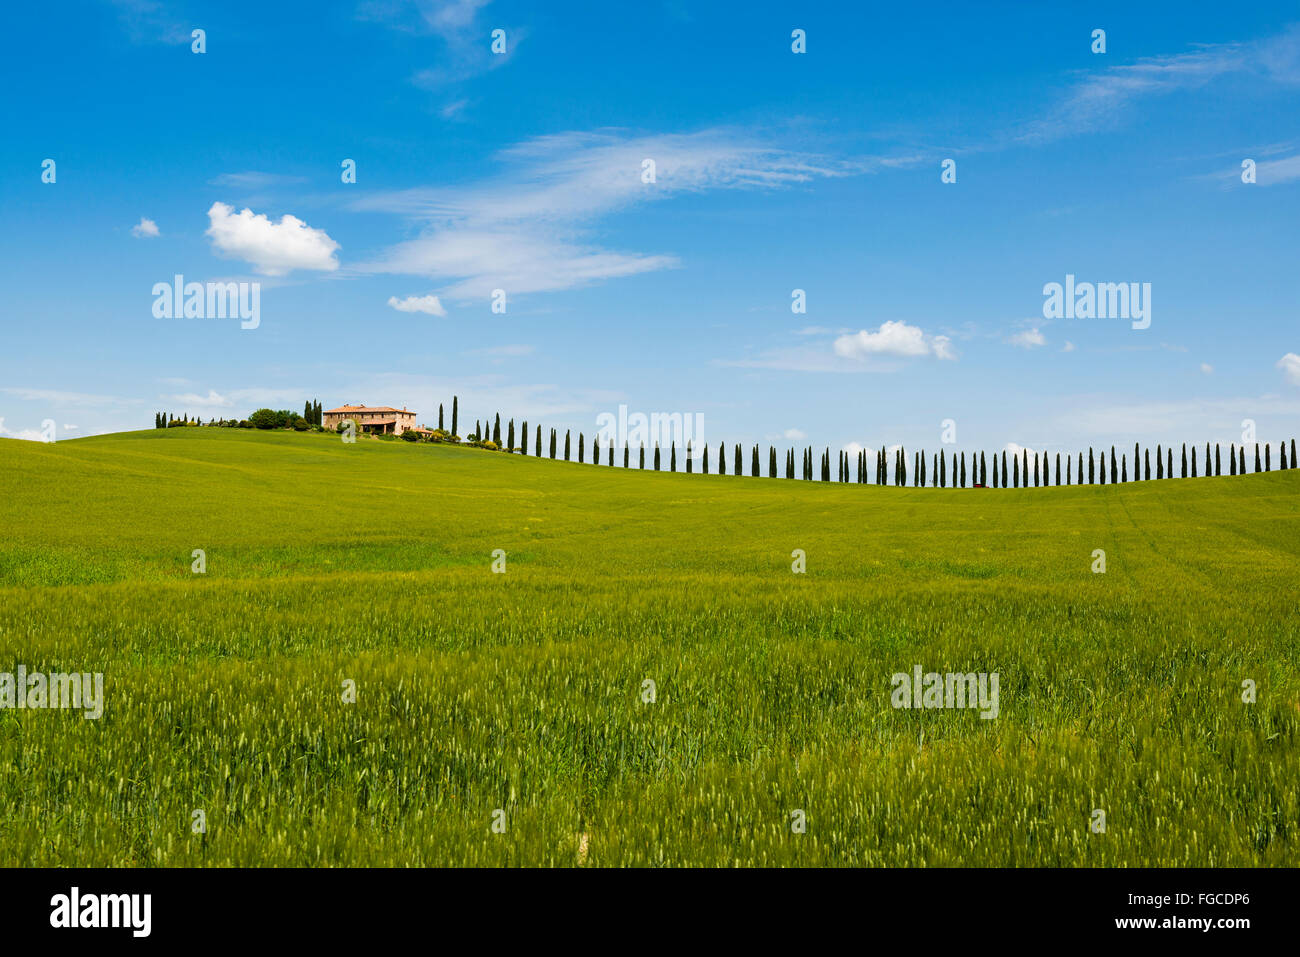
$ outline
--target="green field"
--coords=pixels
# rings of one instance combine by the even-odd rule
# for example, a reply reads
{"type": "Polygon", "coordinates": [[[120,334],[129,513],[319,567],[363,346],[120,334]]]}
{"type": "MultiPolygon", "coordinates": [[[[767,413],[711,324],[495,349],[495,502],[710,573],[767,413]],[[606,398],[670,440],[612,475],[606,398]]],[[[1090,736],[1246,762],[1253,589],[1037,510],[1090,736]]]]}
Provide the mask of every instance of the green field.
{"type": "Polygon", "coordinates": [[[0,670],[104,672],[106,705],[99,721],[70,710],[0,710],[0,862],[7,865],[1294,865],[1300,824],[1300,471],[1085,487],[941,490],[629,471],[434,445],[202,428],[131,433],[51,444],[0,440],[0,670]],[[892,673],[997,672],[1000,714],[891,708],[892,673]],[[791,573],[792,550],[806,551],[807,574],[791,573]],[[206,574],[191,573],[194,549],[206,551],[206,574]],[[1106,574],[1092,573],[1094,548],[1106,551],[1106,574]],[[493,550],[506,551],[506,573],[491,572],[493,550]],[[206,833],[193,833],[192,811],[205,811],[206,833]],[[356,703],[343,702],[344,680],[356,681],[356,703]],[[1093,810],[1105,811],[1105,832],[1092,833],[1093,810]],[[806,815],[806,833],[792,831],[793,811],[806,815]],[[1258,700],[1241,700],[1249,678],[1258,700]]]}

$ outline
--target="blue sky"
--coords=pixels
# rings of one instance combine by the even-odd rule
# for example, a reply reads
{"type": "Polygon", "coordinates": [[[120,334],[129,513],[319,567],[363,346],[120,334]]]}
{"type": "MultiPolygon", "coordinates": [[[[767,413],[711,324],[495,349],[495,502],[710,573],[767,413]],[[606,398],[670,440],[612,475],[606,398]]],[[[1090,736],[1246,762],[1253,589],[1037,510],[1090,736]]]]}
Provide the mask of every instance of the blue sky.
{"type": "Polygon", "coordinates": [[[1072,450],[1090,445],[1240,441],[1244,418],[1269,442],[1300,433],[1300,14],[1293,5],[928,5],[923,13],[845,4],[394,2],[286,5],[125,1],[51,4],[9,11],[0,49],[9,94],[0,169],[0,280],[6,293],[5,349],[0,354],[0,435],[30,437],[53,418],[59,439],[150,426],[154,410],[240,418],[262,405],[300,410],[305,399],[409,406],[432,425],[438,402],[460,395],[463,422],[492,412],[591,434],[601,412],[700,413],[709,443],[938,448],[943,419],[955,420],[959,448],[1072,450]],[[152,287],[178,274],[187,280],[260,282],[260,322],[154,317],[152,287]],[[1045,283],[1081,281],[1151,283],[1150,328],[1119,319],[1043,319],[1045,283]],[[807,313],[791,312],[793,289],[806,291],[807,313]],[[805,30],[807,53],[792,53],[792,30],[805,30]],[[491,312],[490,293],[506,291],[506,313],[491,312]],[[192,29],[205,30],[206,53],[192,52],[192,29]],[[356,183],[341,182],[343,160],[356,161],[356,183]],[[956,183],[941,182],[943,160],[956,161],[956,183]],[[1244,159],[1256,161],[1256,183],[1241,182],[1244,159]],[[1092,53],[1094,29],[1105,29],[1106,52],[1092,53]],[[55,183],[42,182],[43,160],[55,160],[55,183]],[[490,50],[496,29],[505,30],[506,53],[490,50]],[[655,160],[655,183],[643,183],[643,160],[655,160]]]}

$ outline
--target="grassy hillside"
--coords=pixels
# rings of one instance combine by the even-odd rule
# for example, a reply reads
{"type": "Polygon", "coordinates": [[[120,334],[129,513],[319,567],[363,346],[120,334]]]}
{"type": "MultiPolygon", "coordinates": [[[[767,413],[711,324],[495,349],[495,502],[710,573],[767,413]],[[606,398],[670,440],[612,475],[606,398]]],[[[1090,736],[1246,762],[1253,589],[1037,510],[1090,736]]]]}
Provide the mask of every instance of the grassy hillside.
{"type": "Polygon", "coordinates": [[[642,472],[436,446],[212,429],[172,429],[40,445],[0,440],[0,670],[104,672],[107,702],[97,722],[70,711],[0,711],[0,859],[11,864],[434,864],[1293,865],[1300,814],[1300,471],[1104,486],[1010,490],[935,490],[642,472]],[[923,670],[999,673],[1000,713],[891,708],[891,676],[923,670]],[[806,551],[807,574],[791,573],[792,550],[806,551]],[[191,573],[194,549],[206,551],[207,574],[191,573]],[[193,810],[206,812],[207,834],[191,833],[193,810]],[[1106,833],[1089,831],[1094,809],[1106,811],[1106,833]],[[493,550],[506,551],[507,572],[491,573],[493,550]],[[1106,574],[1092,573],[1093,549],[1106,551],[1106,574]],[[1258,702],[1242,702],[1243,680],[1256,682],[1258,702]],[[807,833],[792,833],[792,811],[806,813],[807,833]],[[344,680],[356,681],[356,703],[341,700],[344,680]],[[506,833],[492,832],[494,810],[504,810],[506,833]],[[655,702],[641,700],[646,679],[656,682],[655,702]]]}

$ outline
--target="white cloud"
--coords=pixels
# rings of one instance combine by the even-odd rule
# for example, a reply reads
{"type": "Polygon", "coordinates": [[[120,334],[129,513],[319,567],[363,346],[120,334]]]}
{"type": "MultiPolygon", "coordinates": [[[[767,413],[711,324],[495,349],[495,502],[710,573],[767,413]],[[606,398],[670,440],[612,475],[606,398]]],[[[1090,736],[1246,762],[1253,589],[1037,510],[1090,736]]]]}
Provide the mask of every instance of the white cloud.
{"type": "Polygon", "coordinates": [[[215,250],[221,255],[245,260],[253,265],[256,272],[277,277],[296,269],[331,271],[338,269],[335,253],[340,246],[322,230],[313,228],[290,214],[285,214],[277,224],[263,214],[254,214],[248,207],[236,214],[231,206],[216,201],[208,211],[210,226],[206,233],[212,240],[215,250]]]}
{"type": "Polygon", "coordinates": [[[475,353],[493,357],[520,357],[532,354],[535,350],[534,345],[524,344],[507,344],[472,351],[475,353]]]}
{"type": "Polygon", "coordinates": [[[160,235],[159,229],[155,221],[141,216],[140,222],[131,229],[132,235],[138,238],[154,238],[160,235]]]}
{"type": "Polygon", "coordinates": [[[437,316],[445,316],[447,312],[436,295],[428,295],[423,297],[409,296],[401,300],[391,295],[386,304],[398,311],[410,313],[419,312],[437,316]]]}
{"type": "Polygon", "coordinates": [[[1013,455],[1020,455],[1024,453],[1031,455],[1036,455],[1037,451],[1033,448],[1025,447],[1013,442],[1008,442],[1004,447],[1004,451],[1013,455]]]}
{"type": "Polygon", "coordinates": [[[838,163],[777,148],[750,135],[722,128],[691,133],[633,136],[617,131],[559,133],[519,143],[499,154],[505,172],[489,180],[456,188],[425,188],[368,195],[352,203],[352,209],[395,213],[423,223],[422,235],[390,248],[378,261],[359,268],[369,272],[417,275],[447,282],[440,294],[455,299],[487,298],[496,287],[513,294],[568,289],[603,280],[671,268],[679,263],[672,253],[623,252],[600,248],[588,239],[597,221],[632,206],[715,190],[778,189],[822,178],[871,171],[888,165],[884,160],[838,163]],[[644,159],[655,162],[655,183],[642,182],[644,159]]]}
{"type": "Polygon", "coordinates": [[[159,395],[159,400],[171,406],[185,407],[176,412],[198,409],[213,412],[220,412],[231,409],[252,411],[259,407],[266,407],[296,409],[301,407],[304,396],[311,390],[246,388],[229,390],[223,394],[210,388],[206,395],[196,392],[159,395]]]}
{"type": "Polygon", "coordinates": [[[1204,374],[1209,375],[1213,374],[1213,366],[1207,363],[1200,363],[1200,371],[1204,374]]]}
{"type": "Polygon", "coordinates": [[[1138,98],[1197,88],[1225,76],[1241,73],[1276,83],[1290,85],[1300,80],[1300,26],[1292,26],[1276,36],[1252,43],[1207,45],[1186,53],[1147,57],[1130,64],[1117,64],[1085,75],[1050,114],[1026,127],[1020,140],[1042,141],[1089,131],[1115,122],[1138,98]]]}
{"type": "Polygon", "coordinates": [[[209,390],[208,394],[204,396],[194,393],[189,393],[160,396],[166,401],[182,405],[210,408],[230,408],[234,402],[229,398],[218,393],[213,390],[209,390]]]}
{"type": "Polygon", "coordinates": [[[231,187],[242,189],[262,189],[275,186],[296,184],[303,183],[307,181],[304,177],[258,171],[245,171],[243,172],[221,174],[208,182],[212,185],[231,187]]]}
{"type": "Polygon", "coordinates": [[[1032,328],[1020,332],[1010,337],[1007,341],[1011,345],[1023,348],[1030,349],[1045,345],[1047,340],[1038,328],[1032,328]]]}
{"type": "Polygon", "coordinates": [[[1072,352],[1076,349],[1075,345],[1071,341],[1066,341],[1063,347],[1060,351],[1066,353],[1072,352]]]}
{"type": "Polygon", "coordinates": [[[910,325],[904,321],[885,321],[874,333],[863,329],[854,334],[839,336],[834,342],[834,350],[837,356],[852,359],[860,359],[880,355],[904,357],[931,356],[938,359],[955,359],[948,336],[928,336],[918,327],[910,325]]]}
{"type": "Polygon", "coordinates": [[[1281,369],[1289,382],[1296,385],[1300,385],[1300,356],[1293,352],[1285,354],[1277,363],[1276,367],[1281,369]]]}
{"type": "Polygon", "coordinates": [[[807,438],[806,433],[798,429],[793,428],[785,430],[782,434],[782,437],[788,440],[802,440],[807,438]]]}

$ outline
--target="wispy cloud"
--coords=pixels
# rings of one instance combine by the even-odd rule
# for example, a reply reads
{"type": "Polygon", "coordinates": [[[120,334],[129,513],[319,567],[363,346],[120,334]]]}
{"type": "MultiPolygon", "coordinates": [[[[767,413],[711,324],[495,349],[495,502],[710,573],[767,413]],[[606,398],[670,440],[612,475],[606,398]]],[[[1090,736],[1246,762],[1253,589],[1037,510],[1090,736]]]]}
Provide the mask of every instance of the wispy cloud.
{"type": "Polygon", "coordinates": [[[358,271],[417,275],[448,283],[440,291],[444,297],[461,300],[487,297],[497,287],[511,294],[568,289],[603,280],[670,268],[679,263],[672,253],[623,252],[601,248],[588,240],[595,222],[634,205],[713,190],[786,188],[822,178],[868,171],[883,165],[874,161],[832,162],[813,155],[791,152],[731,130],[716,129],[687,134],[632,136],[619,131],[569,132],[526,141],[499,154],[505,172],[487,181],[458,188],[430,188],[371,194],[354,200],[352,209],[400,214],[422,224],[422,235],[389,248],[378,260],[358,267],[358,271]],[[643,176],[645,159],[654,162],[653,182],[643,176]]]}
{"type": "Polygon", "coordinates": [[[191,27],[184,23],[171,12],[165,4],[156,0],[110,0],[117,14],[119,22],[132,43],[141,44],[157,43],[168,44],[187,44],[191,42],[191,27]]]}
{"type": "Polygon", "coordinates": [[[1120,121],[1139,99],[1193,89],[1229,75],[1248,74],[1269,82],[1289,85],[1300,82],[1300,26],[1292,26],[1276,36],[1249,43],[1202,45],[1188,52],[1142,58],[1133,63],[1112,65],[1078,79],[1047,114],[1024,126],[1015,139],[1024,142],[1048,141],[1105,127],[1120,121]]]}
{"type": "Polygon", "coordinates": [[[443,44],[436,65],[419,71],[411,78],[414,84],[425,89],[438,90],[458,84],[503,66],[511,60],[517,48],[526,38],[527,30],[500,22],[488,23],[481,14],[491,0],[372,0],[361,5],[357,14],[360,19],[381,23],[391,28],[411,33],[437,36],[443,44]],[[504,50],[493,52],[491,32],[498,29],[504,31],[504,50]]]}
{"type": "Polygon", "coordinates": [[[155,221],[141,216],[140,222],[131,228],[131,234],[138,238],[156,238],[161,234],[155,221]]]}

